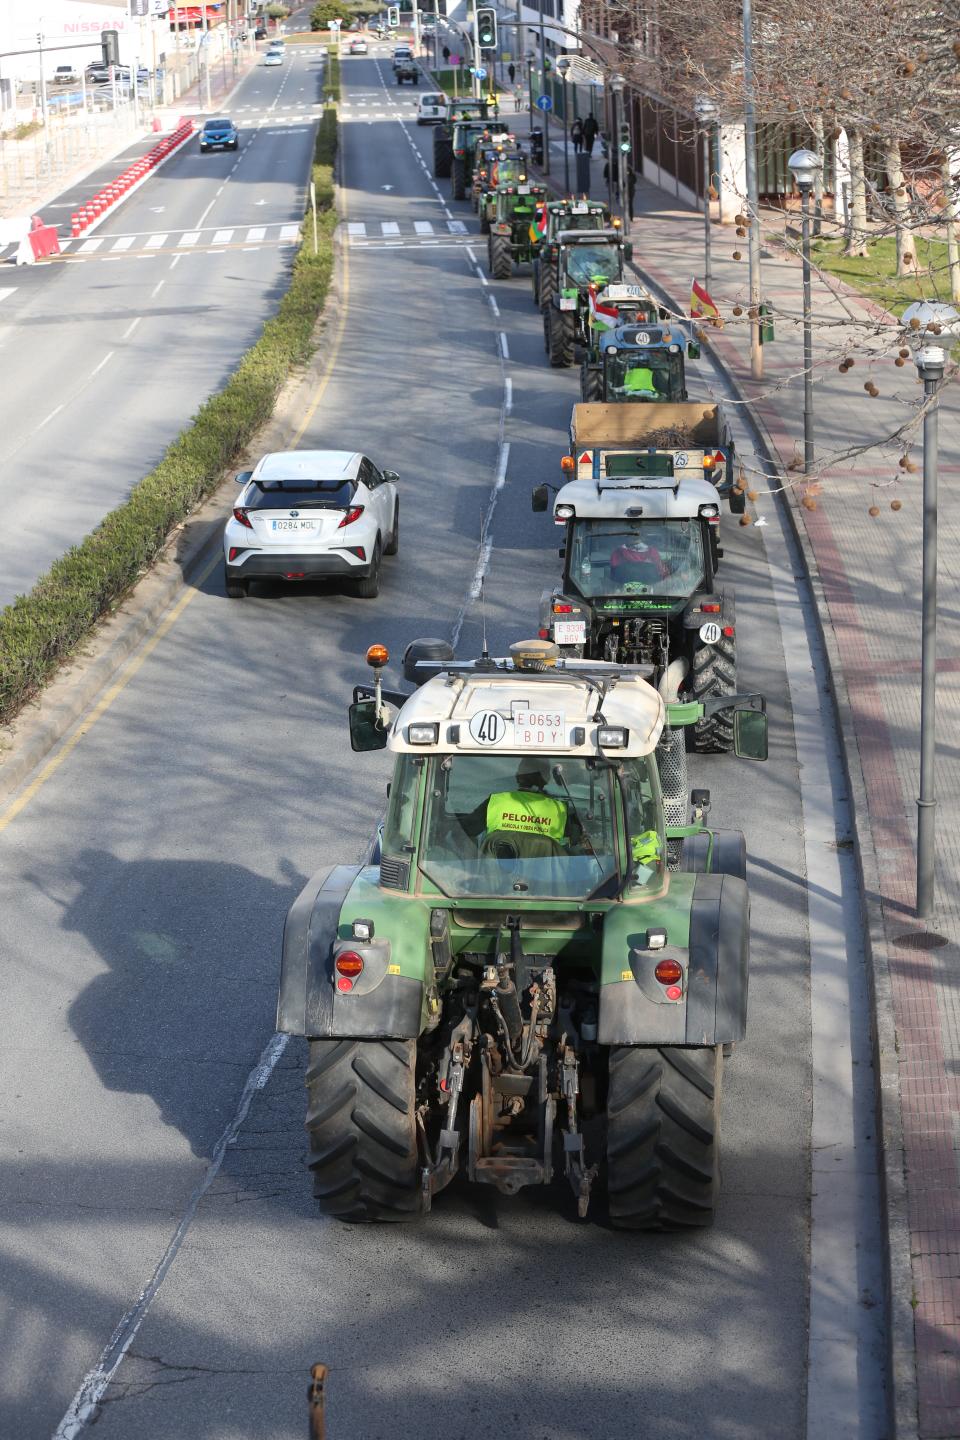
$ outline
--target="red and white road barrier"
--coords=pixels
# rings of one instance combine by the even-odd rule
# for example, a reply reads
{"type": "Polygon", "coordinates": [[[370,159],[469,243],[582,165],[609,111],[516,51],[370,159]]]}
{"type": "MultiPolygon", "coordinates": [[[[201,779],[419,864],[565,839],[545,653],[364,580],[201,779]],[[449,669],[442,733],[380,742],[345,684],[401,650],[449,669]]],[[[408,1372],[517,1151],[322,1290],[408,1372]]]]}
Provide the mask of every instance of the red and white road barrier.
{"type": "Polygon", "coordinates": [[[192,138],[194,131],[193,119],[183,117],[174,131],[154,145],[146,154],[130,164],[115,181],[106,186],[69,217],[71,237],[76,238],[95,228],[105,213],[148,179],[153,172],[192,138]]]}
{"type": "Polygon", "coordinates": [[[32,216],[30,224],[30,228],[21,239],[15,259],[17,265],[32,264],[60,253],[59,235],[55,226],[45,225],[40,216],[32,216]]]}

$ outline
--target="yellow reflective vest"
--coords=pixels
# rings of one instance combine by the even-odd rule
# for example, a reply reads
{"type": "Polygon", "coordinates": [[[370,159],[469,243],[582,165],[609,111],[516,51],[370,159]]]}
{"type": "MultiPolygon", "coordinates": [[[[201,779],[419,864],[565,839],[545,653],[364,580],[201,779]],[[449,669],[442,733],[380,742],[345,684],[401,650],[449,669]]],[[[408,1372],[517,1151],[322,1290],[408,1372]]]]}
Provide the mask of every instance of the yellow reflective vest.
{"type": "Polygon", "coordinates": [[[647,367],[632,367],[627,373],[624,380],[624,389],[628,391],[654,394],[658,393],[654,381],[653,371],[647,367]]]}
{"type": "Polygon", "coordinates": [[[512,792],[501,792],[491,795],[487,803],[486,824],[487,831],[510,831],[544,835],[557,842],[562,841],[565,835],[567,819],[567,806],[564,802],[538,792],[516,791],[512,792]]]}
{"type": "Polygon", "coordinates": [[[655,865],[660,860],[660,843],[658,833],[654,830],[650,830],[631,837],[633,856],[635,862],[651,866],[655,865]]]}

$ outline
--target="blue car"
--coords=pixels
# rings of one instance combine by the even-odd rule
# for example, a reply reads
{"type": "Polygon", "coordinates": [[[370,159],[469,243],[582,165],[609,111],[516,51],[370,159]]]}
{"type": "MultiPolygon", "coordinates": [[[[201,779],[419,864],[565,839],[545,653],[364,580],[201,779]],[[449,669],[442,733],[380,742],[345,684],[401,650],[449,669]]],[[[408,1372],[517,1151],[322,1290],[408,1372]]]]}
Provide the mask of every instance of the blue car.
{"type": "Polygon", "coordinates": [[[206,120],[200,134],[199,141],[201,153],[216,149],[228,149],[237,150],[239,141],[238,131],[232,121],[228,118],[215,118],[206,120]]]}

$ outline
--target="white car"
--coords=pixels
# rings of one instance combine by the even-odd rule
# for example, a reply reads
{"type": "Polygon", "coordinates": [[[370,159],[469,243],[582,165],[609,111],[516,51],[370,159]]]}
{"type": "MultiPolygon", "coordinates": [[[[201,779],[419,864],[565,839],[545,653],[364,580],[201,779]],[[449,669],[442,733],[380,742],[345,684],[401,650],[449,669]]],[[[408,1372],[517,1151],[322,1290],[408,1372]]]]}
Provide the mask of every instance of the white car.
{"type": "Polygon", "coordinates": [[[397,554],[399,539],[398,473],[381,470],[361,452],[302,450],[270,453],[262,458],[253,471],[241,472],[236,478],[243,488],[224,530],[225,587],[228,598],[243,598],[253,579],[277,579],[295,581],[331,578],[347,579],[361,598],[373,598],[379,593],[382,556],[397,554]]]}
{"type": "Polygon", "coordinates": [[[352,55],[366,55],[368,51],[367,41],[361,38],[351,40],[349,47],[349,53],[352,55]]]}
{"type": "Polygon", "coordinates": [[[417,120],[417,125],[438,123],[447,119],[448,109],[447,97],[443,93],[437,92],[430,92],[420,96],[418,101],[417,120]]]}
{"type": "Polygon", "coordinates": [[[273,66],[282,65],[284,61],[284,54],[282,50],[267,50],[264,60],[264,65],[269,66],[273,66]]]}

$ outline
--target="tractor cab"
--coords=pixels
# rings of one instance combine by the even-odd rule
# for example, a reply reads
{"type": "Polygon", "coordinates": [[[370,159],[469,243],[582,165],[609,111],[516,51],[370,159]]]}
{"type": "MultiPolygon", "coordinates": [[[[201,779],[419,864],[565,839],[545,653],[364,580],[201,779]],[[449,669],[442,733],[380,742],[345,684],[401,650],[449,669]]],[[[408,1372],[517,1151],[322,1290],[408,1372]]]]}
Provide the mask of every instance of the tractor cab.
{"type": "Polygon", "coordinates": [[[534,266],[533,280],[534,300],[541,308],[546,305],[557,287],[556,265],[559,252],[558,237],[561,232],[573,230],[603,230],[613,227],[608,205],[583,199],[579,201],[568,199],[547,202],[542,211],[539,227],[542,244],[541,254],[534,266]]]}
{"type": "MultiPolygon", "coordinates": [[[[622,281],[624,260],[632,259],[632,242],[624,240],[621,230],[617,226],[601,230],[563,230],[557,235],[559,291],[568,293],[578,291],[585,293],[591,284],[601,288],[622,281]]],[[[575,297],[574,304],[564,308],[576,309],[575,297]]]]}
{"type": "Polygon", "coordinates": [[[509,184],[499,186],[493,194],[493,214],[488,229],[488,266],[492,279],[508,279],[512,277],[514,263],[523,263],[535,259],[540,243],[536,219],[545,199],[546,189],[541,184],[509,184]]]}

